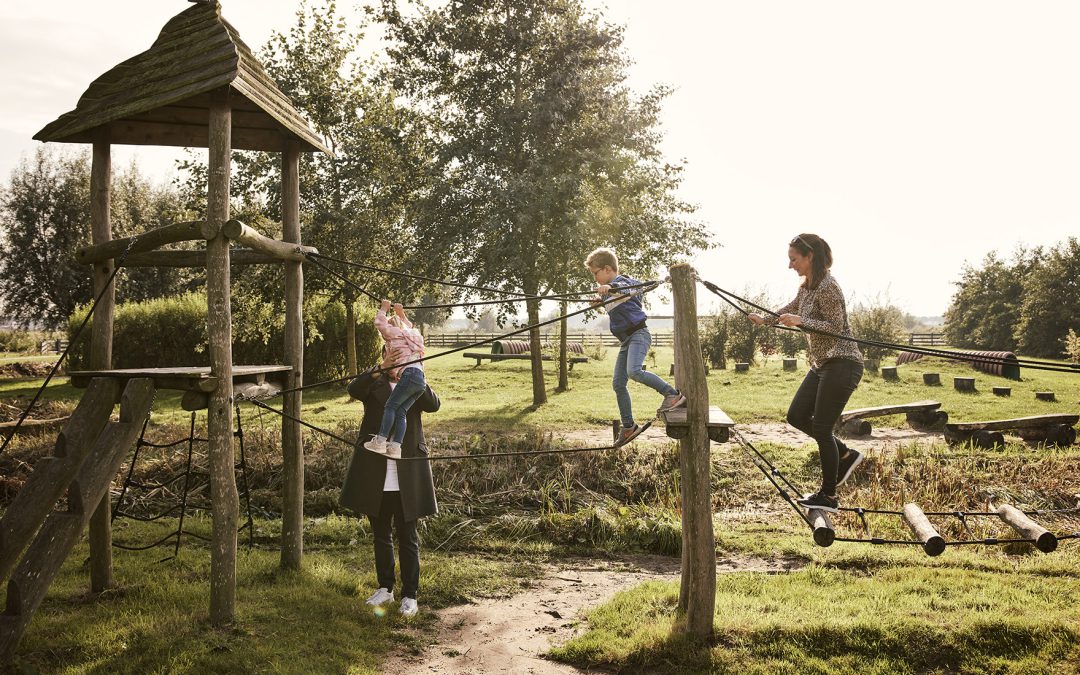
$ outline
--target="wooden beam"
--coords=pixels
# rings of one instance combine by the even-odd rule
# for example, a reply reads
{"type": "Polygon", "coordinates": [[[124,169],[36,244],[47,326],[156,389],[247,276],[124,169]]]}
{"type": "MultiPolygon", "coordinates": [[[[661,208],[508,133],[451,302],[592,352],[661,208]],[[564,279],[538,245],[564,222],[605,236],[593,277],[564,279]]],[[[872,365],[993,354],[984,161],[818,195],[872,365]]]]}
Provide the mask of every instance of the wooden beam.
{"type": "Polygon", "coordinates": [[[229,239],[242,243],[250,248],[286,261],[303,262],[305,258],[302,252],[319,252],[314,247],[301,247],[298,242],[279,241],[265,236],[237,220],[226,221],[223,232],[229,239]]]}
{"type": "MultiPolygon", "coordinates": [[[[282,494],[283,504],[280,565],[283,569],[300,569],[303,552],[304,458],[302,426],[287,416],[301,417],[302,391],[292,391],[284,395],[282,425],[283,477],[282,494]]],[[[303,310],[303,257],[293,252],[285,264],[285,364],[292,366],[287,389],[303,385],[304,349],[303,310]]],[[[301,245],[300,212],[299,162],[301,148],[297,141],[289,140],[282,156],[282,195],[283,241],[265,240],[268,245],[271,241],[274,248],[295,249],[301,245]]],[[[252,242],[250,247],[260,249],[252,242]]],[[[226,234],[231,231],[227,225],[226,234]]]]}
{"type": "MultiPolygon", "coordinates": [[[[93,246],[107,246],[112,239],[110,204],[111,200],[111,140],[108,127],[96,131],[93,146],[91,177],[91,233],[93,246]]],[[[95,297],[104,290],[97,305],[93,319],[89,363],[93,369],[111,369],[115,305],[115,282],[106,286],[114,268],[114,262],[103,258],[93,265],[93,288],[95,297]]],[[[97,593],[114,586],[112,562],[111,516],[109,501],[106,496],[93,514],[89,523],[89,536],[91,591],[97,593]]]]}
{"type": "Polygon", "coordinates": [[[1058,542],[1057,537],[1029,518],[1021,511],[1010,505],[1002,505],[997,509],[999,517],[1009,525],[1024,538],[1032,540],[1037,548],[1044,553],[1050,553],[1057,549],[1058,542]]]}
{"type": "Polygon", "coordinates": [[[698,332],[696,285],[693,269],[686,263],[670,267],[676,331],[675,345],[676,371],[681,376],[680,387],[687,400],[688,437],[679,441],[682,479],[686,487],[683,508],[683,529],[689,533],[689,569],[684,568],[681,574],[690,576],[686,606],[686,633],[695,639],[706,640],[713,634],[716,582],[715,542],[712,519],[710,441],[707,430],[709,411],[708,391],[698,332]]]}
{"type": "Polygon", "coordinates": [[[903,507],[903,519],[921,543],[924,551],[928,556],[935,557],[941,554],[946,548],[945,540],[938,533],[921,508],[912,502],[903,507]]]}
{"type": "MultiPolygon", "coordinates": [[[[167,267],[206,268],[206,250],[158,250],[129,255],[123,262],[123,267],[167,267]]],[[[235,248],[230,251],[230,265],[279,264],[285,261],[277,257],[253,250],[235,248]]]]}
{"type": "MultiPolygon", "coordinates": [[[[239,382],[234,385],[234,401],[239,402],[246,400],[259,400],[273,397],[279,394],[282,388],[279,382],[265,382],[261,383],[247,382],[239,382]]],[[[181,408],[186,411],[195,411],[209,408],[210,394],[204,392],[189,390],[184,393],[181,400],[181,408]]]]}
{"type": "Polygon", "coordinates": [[[93,245],[79,249],[75,255],[77,262],[84,264],[96,264],[111,260],[120,256],[131,246],[131,253],[139,253],[155,250],[167,244],[204,239],[203,221],[192,221],[171,224],[150,230],[140,235],[116,240],[95,241],[93,245]],[[131,244],[132,239],[136,239],[135,243],[131,244]]]}
{"type": "Polygon", "coordinates": [[[806,511],[813,531],[813,537],[816,545],[823,547],[827,547],[831,546],[835,539],[835,528],[828,513],[819,509],[810,509],[806,511]]]}
{"type": "MultiPolygon", "coordinates": [[[[218,378],[218,385],[209,400],[208,415],[209,464],[212,520],[210,599],[210,617],[212,625],[221,626],[234,620],[235,610],[237,534],[239,513],[239,497],[235,480],[232,408],[233,397],[229,246],[229,239],[221,231],[207,242],[207,282],[209,353],[212,373],[218,378]]],[[[211,226],[222,227],[229,218],[229,196],[231,165],[231,116],[228,87],[215,90],[210,111],[207,220],[211,226]]]]}

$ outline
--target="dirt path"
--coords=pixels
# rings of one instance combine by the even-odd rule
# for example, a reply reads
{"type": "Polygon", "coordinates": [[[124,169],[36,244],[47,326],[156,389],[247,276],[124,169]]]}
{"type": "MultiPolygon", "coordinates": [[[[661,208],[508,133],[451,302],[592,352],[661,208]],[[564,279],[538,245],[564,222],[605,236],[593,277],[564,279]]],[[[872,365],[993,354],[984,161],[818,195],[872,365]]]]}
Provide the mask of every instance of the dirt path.
{"type": "MultiPolygon", "coordinates": [[[[941,439],[941,433],[918,430],[908,427],[902,428],[874,427],[870,436],[853,438],[845,437],[844,442],[857,450],[879,449],[891,444],[921,440],[941,439]]],[[[736,428],[751,442],[768,442],[796,447],[813,442],[807,435],[784,423],[751,423],[749,424],[738,424],[736,428]]],[[[598,445],[612,442],[610,428],[599,428],[560,432],[559,439],[571,445],[598,445]]],[[[657,422],[638,437],[638,441],[649,442],[669,442],[673,441],[666,435],[662,422],[657,422]]]]}
{"type": "MultiPolygon", "coordinates": [[[[546,565],[542,575],[532,587],[508,599],[482,600],[473,604],[452,607],[439,611],[434,643],[420,655],[395,654],[384,666],[386,673],[464,673],[468,674],[509,673],[520,675],[539,673],[581,673],[579,669],[547,660],[541,656],[554,645],[563,643],[585,629],[584,613],[609,599],[617,592],[646,581],[679,579],[679,559],[642,554],[614,561],[588,559],[570,560],[558,565],[546,565]]],[[[717,561],[719,572],[741,571],[784,572],[794,568],[793,562],[722,558],[717,561]]]]}

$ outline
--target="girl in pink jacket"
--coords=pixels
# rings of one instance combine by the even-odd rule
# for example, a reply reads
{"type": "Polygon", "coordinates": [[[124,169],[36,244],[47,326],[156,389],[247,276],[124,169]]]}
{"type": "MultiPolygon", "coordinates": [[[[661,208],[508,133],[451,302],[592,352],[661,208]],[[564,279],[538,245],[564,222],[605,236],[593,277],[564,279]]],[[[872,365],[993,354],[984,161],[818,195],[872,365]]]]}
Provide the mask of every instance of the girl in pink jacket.
{"type": "Polygon", "coordinates": [[[391,306],[390,302],[384,299],[374,319],[375,326],[385,340],[387,353],[384,362],[394,363],[389,372],[392,385],[392,392],[384,407],[384,411],[378,435],[363,444],[366,449],[395,458],[401,457],[401,443],[407,428],[406,414],[415,400],[426,391],[427,385],[423,367],[424,347],[423,337],[407,318],[401,304],[393,304],[394,315],[388,317],[387,313],[391,306]]]}

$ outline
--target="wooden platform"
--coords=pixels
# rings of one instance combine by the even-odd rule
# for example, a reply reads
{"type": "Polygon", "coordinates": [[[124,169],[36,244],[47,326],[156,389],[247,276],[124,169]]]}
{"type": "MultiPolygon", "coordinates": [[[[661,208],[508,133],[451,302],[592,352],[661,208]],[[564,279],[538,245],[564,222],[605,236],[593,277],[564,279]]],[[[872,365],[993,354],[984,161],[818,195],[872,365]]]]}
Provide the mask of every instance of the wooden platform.
{"type": "MultiPolygon", "coordinates": [[[[730,430],[736,423],[721,409],[716,406],[710,406],[707,427],[709,438],[715,442],[726,442],[730,435],[730,430]]],[[[687,409],[683,407],[667,411],[662,414],[665,422],[667,435],[672,438],[678,439],[687,438],[689,431],[689,426],[687,422],[687,409]]]]}
{"type": "Polygon", "coordinates": [[[950,443],[960,443],[973,440],[981,447],[990,447],[1003,444],[1002,431],[1015,431],[1026,441],[1043,441],[1051,445],[1068,446],[1075,442],[1076,434],[1074,427],[1080,420],[1080,414],[1051,414],[1001,420],[955,423],[945,424],[945,438],[950,443]]]}
{"type": "Polygon", "coordinates": [[[940,427],[946,423],[948,418],[948,414],[938,410],[941,406],[941,402],[930,400],[924,400],[911,403],[881,406],[843,411],[838,420],[837,426],[843,433],[858,436],[864,436],[871,433],[871,425],[866,418],[899,414],[906,414],[908,422],[915,425],[930,427],[940,427]]]}
{"type": "MultiPolygon", "coordinates": [[[[71,382],[74,387],[85,388],[93,377],[105,377],[120,380],[122,388],[129,379],[146,378],[152,379],[157,389],[168,389],[185,391],[212,392],[217,388],[218,378],[212,375],[210,367],[174,367],[168,368],[117,369],[112,370],[76,371],[70,373],[71,382]]],[[[233,384],[245,383],[262,384],[269,380],[284,381],[284,374],[292,370],[291,366],[279,365],[233,365],[233,384]]]]}

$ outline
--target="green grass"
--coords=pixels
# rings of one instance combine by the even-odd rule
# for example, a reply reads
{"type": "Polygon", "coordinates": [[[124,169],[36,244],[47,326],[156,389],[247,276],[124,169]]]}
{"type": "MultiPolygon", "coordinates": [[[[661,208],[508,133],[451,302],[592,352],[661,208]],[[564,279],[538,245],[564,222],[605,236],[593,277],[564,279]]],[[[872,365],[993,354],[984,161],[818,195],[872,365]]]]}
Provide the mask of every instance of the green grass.
{"type": "MultiPolygon", "coordinates": [[[[401,618],[394,605],[380,617],[362,602],[376,586],[370,537],[359,520],[330,517],[309,523],[305,562],[300,572],[281,572],[273,540],[280,525],[275,521],[259,523],[261,547],[248,552],[243,546],[238,557],[237,613],[234,625],[216,630],[208,621],[209,551],[199,541],[185,538],[178,560],[157,562],[172,551],[160,548],[144,552],[117,551],[114,560],[119,589],[96,596],[87,595],[86,545],[79,545],[68,559],[19,647],[17,666],[25,672],[75,673],[216,672],[320,672],[377,673],[384,654],[401,648],[418,649],[420,644],[403,630],[410,625],[430,628],[436,620],[430,610],[480,597],[503,597],[515,592],[535,574],[535,567],[523,560],[491,560],[476,555],[424,552],[420,596],[422,612],[414,619],[401,618]]],[[[159,529],[123,520],[115,530],[115,540],[136,543],[152,541],[159,529]]],[[[208,534],[209,523],[204,519],[188,520],[191,530],[208,534]]]]}

